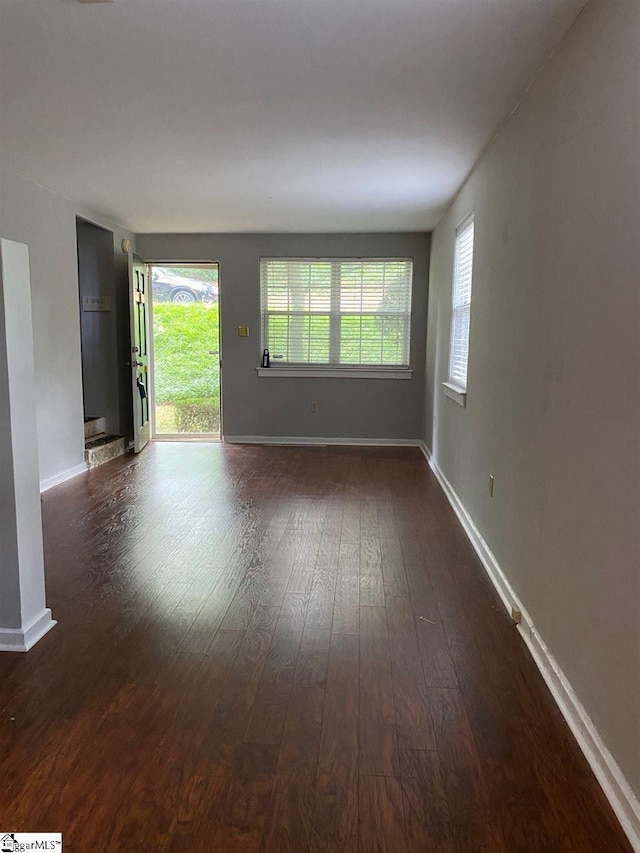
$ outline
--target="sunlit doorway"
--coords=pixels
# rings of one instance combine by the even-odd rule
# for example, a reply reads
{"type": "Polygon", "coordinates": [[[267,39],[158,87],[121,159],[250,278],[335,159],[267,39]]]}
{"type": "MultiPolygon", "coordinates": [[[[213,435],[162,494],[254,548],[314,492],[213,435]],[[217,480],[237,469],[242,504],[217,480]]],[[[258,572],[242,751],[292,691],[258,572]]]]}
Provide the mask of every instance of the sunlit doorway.
{"type": "Polygon", "coordinates": [[[221,435],[220,353],[219,314],[219,272],[217,264],[197,265],[167,265],[151,264],[150,269],[152,304],[152,387],[153,435],[155,439],[176,440],[219,440],[221,435]]]}

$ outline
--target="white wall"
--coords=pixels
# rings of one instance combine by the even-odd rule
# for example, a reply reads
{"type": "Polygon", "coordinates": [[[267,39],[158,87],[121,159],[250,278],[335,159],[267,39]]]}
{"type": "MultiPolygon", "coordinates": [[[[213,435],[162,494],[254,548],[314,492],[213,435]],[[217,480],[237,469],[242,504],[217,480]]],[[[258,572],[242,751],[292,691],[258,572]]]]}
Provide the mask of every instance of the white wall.
{"type": "Polygon", "coordinates": [[[132,237],[128,233],[79,209],[71,202],[3,169],[0,173],[0,236],[28,244],[30,259],[37,396],[38,447],[41,482],[46,482],[82,465],[84,449],[77,255],[76,244],[76,215],[81,215],[113,231],[116,262],[121,254],[120,245],[123,236],[132,237]]]}
{"type": "Polygon", "coordinates": [[[1,474],[0,487],[0,636],[3,629],[19,629],[42,611],[45,599],[41,512],[38,490],[38,475],[37,460],[29,450],[30,439],[35,444],[35,396],[33,387],[34,367],[30,293],[29,288],[29,255],[26,245],[0,239],[0,468],[1,474]]]}
{"type": "Polygon", "coordinates": [[[0,481],[0,650],[25,650],[53,625],[50,610],[46,608],[45,595],[42,526],[37,455],[33,451],[37,441],[31,298],[28,246],[0,238],[0,470],[2,474],[0,481]]]}
{"type": "Polygon", "coordinates": [[[441,468],[482,534],[635,792],[640,794],[640,589],[638,393],[639,289],[639,103],[638,73],[640,6],[635,0],[592,0],[458,195],[433,235],[428,318],[426,440],[441,468]],[[441,385],[447,370],[455,225],[475,210],[475,260],[467,408],[445,397],[441,385]],[[488,498],[488,474],[495,474],[495,496],[488,498]]]}

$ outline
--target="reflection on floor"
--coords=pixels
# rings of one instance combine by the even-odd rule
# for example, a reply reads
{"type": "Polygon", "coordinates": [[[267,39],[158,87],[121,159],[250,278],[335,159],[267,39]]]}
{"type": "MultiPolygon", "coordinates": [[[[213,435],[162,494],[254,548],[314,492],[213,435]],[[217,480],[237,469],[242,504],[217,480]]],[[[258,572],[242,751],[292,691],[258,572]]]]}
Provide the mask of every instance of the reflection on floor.
{"type": "Polygon", "coordinates": [[[14,831],[61,830],[72,850],[259,851],[503,851],[599,853],[630,850],[600,790],[424,460],[416,449],[279,448],[157,443],[137,457],[124,457],[47,492],[43,500],[49,601],[59,625],[26,656],[1,655],[0,817],[14,831]]]}

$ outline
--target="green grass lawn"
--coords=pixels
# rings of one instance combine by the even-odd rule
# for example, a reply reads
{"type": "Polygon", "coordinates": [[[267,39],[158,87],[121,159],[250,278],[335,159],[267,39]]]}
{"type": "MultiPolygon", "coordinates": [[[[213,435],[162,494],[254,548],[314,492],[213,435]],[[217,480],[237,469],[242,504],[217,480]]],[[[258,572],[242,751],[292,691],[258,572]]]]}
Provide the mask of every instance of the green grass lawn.
{"type": "Polygon", "coordinates": [[[218,356],[210,354],[219,350],[218,305],[156,303],[153,312],[155,399],[156,405],[156,433],[220,433],[220,382],[218,356]]]}

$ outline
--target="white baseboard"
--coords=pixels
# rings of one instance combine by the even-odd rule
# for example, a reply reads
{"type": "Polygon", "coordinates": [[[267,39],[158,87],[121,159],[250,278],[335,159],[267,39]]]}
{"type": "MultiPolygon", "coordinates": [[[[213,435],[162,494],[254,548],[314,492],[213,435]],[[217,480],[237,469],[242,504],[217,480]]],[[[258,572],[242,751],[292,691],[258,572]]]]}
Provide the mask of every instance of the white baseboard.
{"type": "Polygon", "coordinates": [[[57,624],[52,618],[50,609],[46,608],[26,626],[20,629],[8,628],[0,628],[0,652],[4,651],[13,652],[26,652],[31,648],[52,628],[57,624]]]}
{"type": "Polygon", "coordinates": [[[250,444],[283,445],[310,446],[387,446],[392,447],[411,446],[415,447],[419,446],[419,439],[360,438],[309,437],[283,436],[231,436],[225,435],[223,440],[227,443],[250,444]]]}
{"type": "Polygon", "coordinates": [[[518,628],[534,660],[572,732],[591,767],[636,853],[640,853],[640,804],[617,763],[609,751],[588,714],[553,655],[536,629],[529,614],[512,587],[492,552],[475,525],[471,517],[434,458],[424,441],[420,441],[419,446],[430,467],[433,471],[509,614],[515,609],[523,614],[518,628]]]}
{"type": "Polygon", "coordinates": [[[40,492],[42,493],[53,487],[62,483],[74,477],[87,471],[87,467],[85,462],[82,463],[44,480],[40,481],[40,492]]]}

